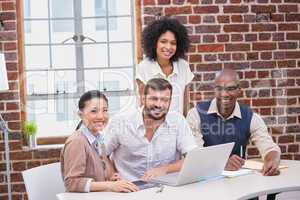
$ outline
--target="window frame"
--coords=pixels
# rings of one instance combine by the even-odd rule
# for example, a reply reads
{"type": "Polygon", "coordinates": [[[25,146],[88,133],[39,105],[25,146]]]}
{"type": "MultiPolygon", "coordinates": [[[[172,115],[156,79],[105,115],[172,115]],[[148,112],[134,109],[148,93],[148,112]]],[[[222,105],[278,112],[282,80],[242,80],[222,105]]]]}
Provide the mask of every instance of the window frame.
{"type": "MultiPolygon", "coordinates": [[[[66,94],[51,94],[39,95],[27,96],[26,91],[26,82],[25,75],[26,77],[25,60],[25,39],[24,22],[23,20],[24,18],[23,1],[16,1],[17,23],[17,31],[18,53],[19,75],[19,84],[21,108],[21,123],[27,120],[26,105],[27,101],[35,98],[39,99],[47,99],[62,98],[61,96],[66,97],[66,94]]],[[[133,37],[132,36],[133,50],[133,80],[135,75],[135,64],[142,59],[141,40],[140,41],[141,35],[142,23],[141,16],[141,2],[138,0],[133,0],[131,6],[132,12],[133,10],[133,15],[131,20],[133,37]]],[[[37,140],[37,144],[40,145],[59,144],[63,144],[68,136],[54,137],[39,137],[37,140]]],[[[128,96],[136,94],[136,84],[134,84],[133,90],[115,91],[104,91],[105,94],[109,96],[128,96]]],[[[67,94],[69,99],[75,97],[79,98],[80,90],[79,92],[67,94]]],[[[108,11],[105,16],[108,17],[108,11]]],[[[27,144],[25,138],[23,141],[27,144]]],[[[113,69],[117,69],[117,67],[113,67],[113,69]]],[[[111,18],[105,18],[108,20],[111,18]]],[[[108,43],[109,38],[107,38],[108,43]]],[[[132,81],[135,83],[135,80],[132,81]]],[[[74,70],[78,70],[77,68],[74,70]]]]}

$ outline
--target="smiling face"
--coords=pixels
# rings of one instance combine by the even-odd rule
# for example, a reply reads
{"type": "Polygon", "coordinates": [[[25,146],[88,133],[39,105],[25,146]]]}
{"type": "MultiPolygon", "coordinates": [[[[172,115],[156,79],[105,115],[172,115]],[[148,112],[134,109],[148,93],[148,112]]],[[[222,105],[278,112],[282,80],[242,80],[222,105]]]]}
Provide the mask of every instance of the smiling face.
{"type": "Polygon", "coordinates": [[[215,83],[215,98],[216,96],[218,110],[221,115],[226,118],[230,116],[235,108],[235,104],[240,93],[239,83],[237,78],[237,74],[236,73],[232,71],[230,71],[222,73],[216,78],[215,83]]]}
{"type": "Polygon", "coordinates": [[[167,89],[160,91],[154,90],[151,88],[149,88],[148,93],[145,97],[144,95],[144,111],[147,116],[148,117],[154,120],[160,120],[164,118],[168,112],[170,106],[171,98],[171,91],[168,89],[167,89]]]}
{"type": "Polygon", "coordinates": [[[79,115],[82,120],[84,124],[93,134],[97,134],[98,132],[103,130],[107,124],[109,116],[108,115],[108,105],[106,101],[104,99],[100,98],[93,98],[90,100],[86,101],[83,110],[79,112],[79,115]]]}
{"type": "Polygon", "coordinates": [[[167,31],[159,36],[156,46],[156,50],[157,60],[170,60],[172,57],[176,52],[177,43],[175,35],[171,31],[167,31]]]}

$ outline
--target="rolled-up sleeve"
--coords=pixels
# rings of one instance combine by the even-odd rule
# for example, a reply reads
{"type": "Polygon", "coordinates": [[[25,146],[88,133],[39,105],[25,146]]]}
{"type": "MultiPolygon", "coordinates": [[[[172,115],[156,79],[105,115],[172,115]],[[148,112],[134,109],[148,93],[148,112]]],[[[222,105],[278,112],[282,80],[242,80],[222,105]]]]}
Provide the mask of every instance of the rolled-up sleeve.
{"type": "Polygon", "coordinates": [[[203,147],[204,143],[203,136],[201,132],[200,123],[200,118],[198,113],[196,109],[197,108],[192,108],[188,113],[186,118],[187,122],[189,125],[191,129],[193,135],[198,146],[203,147]]]}
{"type": "Polygon", "coordinates": [[[281,153],[281,151],[277,144],[273,142],[272,137],[269,135],[267,127],[263,120],[258,114],[254,113],[253,114],[253,115],[250,126],[250,134],[251,132],[250,140],[254,142],[263,158],[271,151],[276,151],[280,153],[281,153]]]}
{"type": "Polygon", "coordinates": [[[73,140],[71,141],[65,145],[63,153],[64,164],[63,169],[64,181],[65,187],[67,192],[89,192],[86,190],[86,186],[91,179],[92,178],[84,177],[84,176],[86,169],[86,153],[85,149],[84,144],[78,140],[73,140]]]}
{"type": "Polygon", "coordinates": [[[177,148],[181,153],[182,154],[186,153],[191,150],[197,147],[195,140],[193,136],[190,128],[188,124],[185,119],[185,118],[182,117],[181,121],[179,124],[178,134],[177,143],[177,148]]]}

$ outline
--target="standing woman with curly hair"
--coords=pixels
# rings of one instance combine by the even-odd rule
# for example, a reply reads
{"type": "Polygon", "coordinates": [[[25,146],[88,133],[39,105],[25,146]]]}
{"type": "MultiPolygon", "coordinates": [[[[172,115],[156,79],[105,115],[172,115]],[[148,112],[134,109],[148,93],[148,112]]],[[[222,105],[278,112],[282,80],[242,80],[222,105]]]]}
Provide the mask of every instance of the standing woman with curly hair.
{"type": "Polygon", "coordinates": [[[176,19],[164,17],[153,22],[144,29],[142,35],[142,44],[145,56],[144,60],[138,64],[136,71],[136,81],[138,86],[140,98],[143,96],[144,87],[148,80],[155,78],[163,78],[167,80],[172,84],[173,88],[172,100],[171,102],[170,111],[177,111],[183,114],[186,114],[187,108],[187,99],[185,94],[187,90],[187,85],[190,83],[194,76],[189,67],[189,64],[184,60],[185,54],[188,50],[189,46],[189,40],[186,28],[176,19]]]}

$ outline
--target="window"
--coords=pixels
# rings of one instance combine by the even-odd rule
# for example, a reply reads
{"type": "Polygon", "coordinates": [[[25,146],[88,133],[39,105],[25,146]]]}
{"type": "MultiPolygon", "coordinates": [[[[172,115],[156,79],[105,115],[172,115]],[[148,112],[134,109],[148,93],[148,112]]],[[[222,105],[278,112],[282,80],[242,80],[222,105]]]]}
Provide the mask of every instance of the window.
{"type": "Polygon", "coordinates": [[[130,109],[135,106],[134,87],[134,66],[135,54],[134,47],[133,0],[24,0],[24,40],[27,106],[26,110],[27,118],[36,122],[38,126],[38,137],[54,137],[68,135],[74,130],[79,120],[77,116],[77,104],[79,96],[85,91],[95,89],[105,92],[109,99],[109,109],[112,114],[130,109]]]}

